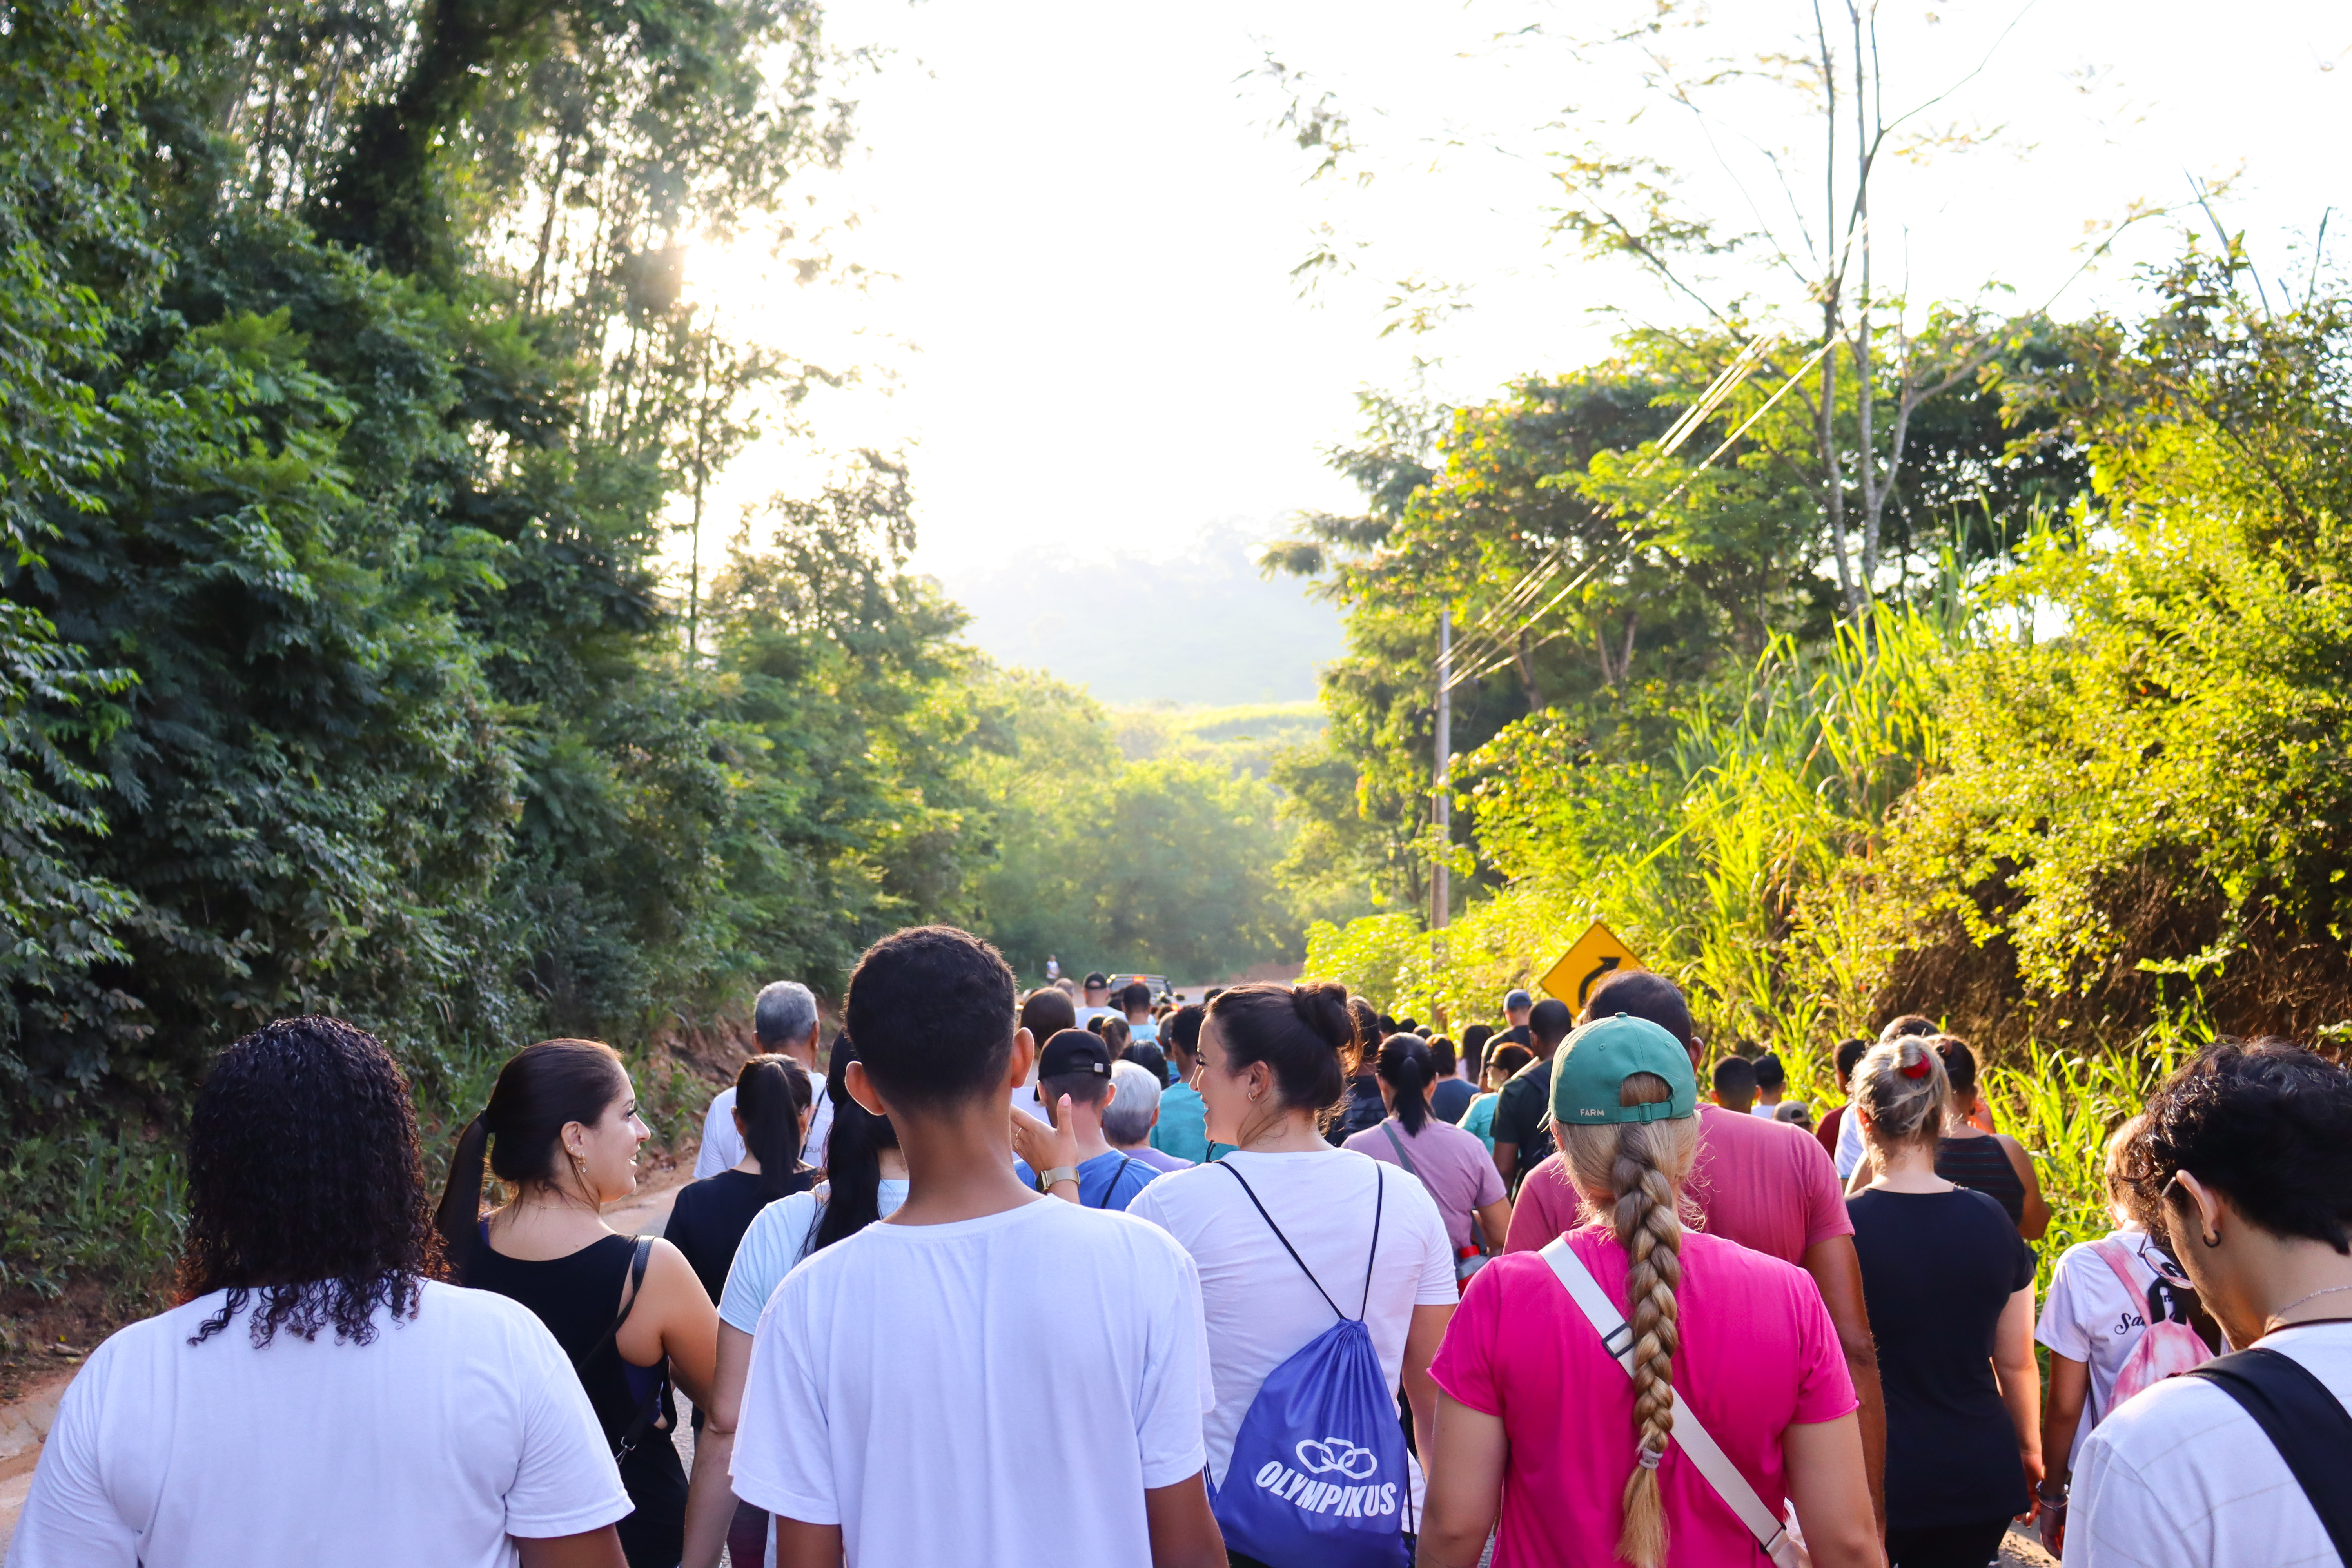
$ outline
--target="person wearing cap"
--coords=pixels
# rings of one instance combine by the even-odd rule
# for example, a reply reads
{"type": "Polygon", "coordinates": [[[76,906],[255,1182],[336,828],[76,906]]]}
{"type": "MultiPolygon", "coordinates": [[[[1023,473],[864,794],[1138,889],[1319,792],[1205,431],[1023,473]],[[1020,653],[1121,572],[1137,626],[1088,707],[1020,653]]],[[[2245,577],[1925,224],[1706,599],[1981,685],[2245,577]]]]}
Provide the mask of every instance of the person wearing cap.
{"type": "Polygon", "coordinates": [[[1112,1058],[1102,1038],[1081,1028],[1062,1031],[1048,1040],[1039,1055],[1037,1092],[1055,1129],[1066,1124],[1074,1139],[1075,1157],[1068,1165],[1035,1173],[1024,1161],[1015,1160],[1016,1173],[1031,1185],[1088,1207],[1123,1210],[1160,1171],[1155,1166],[1111,1145],[1103,1131],[1103,1117],[1118,1094],[1112,1058]]]}
{"type": "Polygon", "coordinates": [[[1111,994],[1108,976],[1100,972],[1092,972],[1086,975],[1084,982],[1084,1005],[1076,1009],[1076,1022],[1077,1028],[1085,1028],[1096,1018],[1125,1016],[1120,1009],[1110,1005],[1111,994]]]}
{"type": "Polygon", "coordinates": [[[1491,1561],[1496,1568],[1617,1560],[1640,1567],[1759,1561],[1757,1539],[1690,1458],[1680,1438],[1691,1423],[1705,1428],[1776,1520],[1790,1500],[1817,1568],[1873,1568],[1884,1563],[1864,1468],[1856,1400],[1834,1327],[1804,1271],[1706,1233],[1685,1231],[1678,1215],[1699,1144],[1696,1073],[1681,1041],[1650,1020],[1613,1014],[1582,1024],[1555,1053],[1548,1092],[1561,1158],[1594,1220],[1555,1240],[1594,1280],[1631,1329],[1630,1374],[1570,1295],[1549,1256],[1524,1251],[1499,1258],[1473,1277],[1430,1372],[1440,1391],[1433,1436],[1421,1448],[1430,1468],[1417,1561],[1425,1568],[1473,1568],[1500,1517],[1491,1561]]]}
{"type": "MultiPolygon", "coordinates": [[[[1811,1277],[1843,1346],[1848,1373],[1860,1401],[1863,1440],[1874,1499],[1882,1500],[1885,1436],[1883,1391],[1851,1219],[1832,1166],[1819,1144],[1798,1128],[1704,1104],[1698,1111],[1699,1148],[1688,1193],[1707,1233],[1800,1267],[1811,1277]]],[[[1619,971],[1595,985],[1584,1019],[1622,1013],[1660,1026],[1682,1044],[1696,1078],[1706,1044],[1695,1029],[1686,1000],[1672,980],[1654,971],[1619,971]]],[[[1580,1223],[1580,1196],[1570,1170],[1556,1156],[1538,1163],[1520,1185],[1505,1250],[1533,1251],[1580,1223]]]]}
{"type": "Polygon", "coordinates": [[[1504,1030],[1495,1038],[1522,1045],[1533,1049],[1536,1044],[1528,1023],[1536,1001],[1527,990],[1516,988],[1507,993],[1503,1004],[1506,1024],[1504,1030]]]}

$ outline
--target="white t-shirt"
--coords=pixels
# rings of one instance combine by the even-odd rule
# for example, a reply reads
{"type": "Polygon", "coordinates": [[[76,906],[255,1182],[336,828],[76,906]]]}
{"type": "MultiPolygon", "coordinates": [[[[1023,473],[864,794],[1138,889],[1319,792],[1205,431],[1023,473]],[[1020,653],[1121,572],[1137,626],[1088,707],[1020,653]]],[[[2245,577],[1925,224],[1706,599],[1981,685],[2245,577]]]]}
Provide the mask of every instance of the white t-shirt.
{"type": "MultiPolygon", "coordinates": [[[[1076,1010],[1076,1027],[1084,1030],[1090,1022],[1097,1018],[1125,1017],[1124,1011],[1109,1006],[1093,1006],[1080,1005],[1076,1010]]],[[[1042,1047],[1044,1041],[1037,1044],[1042,1047]]]]}
{"type": "MultiPolygon", "coordinates": [[[[767,1205],[757,1213],[738,1246],[719,1304],[720,1320],[748,1334],[756,1331],[759,1318],[778,1284],[805,1258],[822,1212],[823,1198],[816,1190],[793,1194],[767,1205]]],[[[886,1178],[877,1184],[877,1208],[884,1218],[895,1213],[907,1198],[908,1182],[886,1178]]]]}
{"type": "Polygon", "coordinates": [[[1862,1163],[1865,1151],[1859,1115],[1849,1108],[1847,1114],[1841,1119],[1834,1160],[1836,1173],[1842,1182],[1851,1177],[1854,1169],[1862,1163]]]}
{"type": "Polygon", "coordinates": [[[99,1348],[68,1389],[47,1442],[6,1560],[11,1568],[241,1568],[256,1564],[334,1563],[337,1568],[510,1568],[519,1559],[509,1535],[546,1538],[586,1531],[625,1518],[632,1508],[582,1385],[551,1333],[529,1310],[503,1296],[426,1281],[415,1319],[396,1321],[380,1307],[373,1344],[336,1343],[331,1327],[309,1342],[282,1327],[265,1349],[251,1344],[248,1310],[199,1345],[187,1341],[226,1300],[218,1291],[121,1330],[99,1348]]]}
{"type": "MultiPolygon", "coordinates": [[[[1230,1152],[1220,1162],[1237,1169],[1334,1304],[1350,1318],[1362,1309],[1387,1387],[1398,1387],[1412,1310],[1417,1305],[1455,1305],[1459,1299],[1450,1243],[1442,1215],[1421,1183],[1411,1174],[1350,1150],[1292,1153],[1230,1152]],[[1384,1184],[1377,1257],[1371,1248],[1376,1179],[1384,1184]],[[1366,1261],[1374,1275],[1367,1298],[1366,1261]]],[[[1188,1250],[1198,1267],[1213,1355],[1216,1401],[1205,1429],[1213,1479],[1221,1482],[1240,1423],[1267,1374],[1336,1322],[1331,1306],[1300,1270],[1231,1173],[1212,1164],[1161,1175],[1135,1198],[1126,1212],[1163,1227],[1188,1250]]]]}
{"type": "Polygon", "coordinates": [[[777,1289],[757,1327],[731,1464],[734,1494],[756,1507],[807,1523],[840,1525],[849,1564],[1086,1564],[1089,1568],[1148,1568],[1151,1559],[1143,1491],[1183,1481],[1202,1469],[1202,1416],[1211,1396],[1198,1279],[1189,1258],[1161,1231],[1120,1214],[1042,1199],[973,1220],[930,1226],[877,1224],[810,1258],[777,1289]]]}
{"type": "Polygon", "coordinates": [[[2049,1292],[2036,1329],[2036,1340],[2054,1352],[2086,1365],[2087,1399],[2066,1465],[2071,1470],[2091,1432],[2106,1416],[2115,1383],[2126,1359],[2147,1331],[2147,1290],[2160,1274],[2187,1289],[2186,1276],[2136,1226],[2126,1226],[2103,1239],[2123,1244],[2135,1288],[2128,1293],[2091,1242],[2069,1247],[2054,1266],[2049,1292]]]}
{"type": "MultiPolygon", "coordinates": [[[[715,1097],[706,1114],[703,1134],[693,1177],[702,1181],[733,1167],[744,1158],[747,1149],[732,1118],[738,1091],[731,1084],[715,1097]]],[[[802,1156],[803,1163],[822,1169],[824,1163],[834,1113],[824,1074],[811,1073],[813,1110],[802,1156]]]]}
{"type": "MultiPolygon", "coordinates": [[[[2103,1421],[2082,1447],[2073,1486],[2064,1559],[2068,1568],[2210,1568],[2240,1564],[2275,1568],[2340,1562],[2307,1499],[2266,1435],[2229,1394],[2201,1379],[2168,1378],[2124,1404],[2103,1421]]],[[[2290,1326],[2258,1342],[2292,1357],[2320,1379],[2338,1400],[2352,1405],[2352,1322],[2290,1326]]]]}

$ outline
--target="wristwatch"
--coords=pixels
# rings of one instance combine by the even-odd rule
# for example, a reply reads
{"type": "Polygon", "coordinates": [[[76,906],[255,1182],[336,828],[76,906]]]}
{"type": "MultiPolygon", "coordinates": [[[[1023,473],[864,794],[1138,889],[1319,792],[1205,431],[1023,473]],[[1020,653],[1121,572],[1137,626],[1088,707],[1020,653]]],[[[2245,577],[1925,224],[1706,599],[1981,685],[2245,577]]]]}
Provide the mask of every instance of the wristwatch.
{"type": "Polygon", "coordinates": [[[1065,1181],[1076,1184],[1079,1178],[1076,1167],[1065,1165],[1047,1168],[1038,1173],[1038,1189],[1041,1193],[1049,1191],[1052,1186],[1065,1181]]]}

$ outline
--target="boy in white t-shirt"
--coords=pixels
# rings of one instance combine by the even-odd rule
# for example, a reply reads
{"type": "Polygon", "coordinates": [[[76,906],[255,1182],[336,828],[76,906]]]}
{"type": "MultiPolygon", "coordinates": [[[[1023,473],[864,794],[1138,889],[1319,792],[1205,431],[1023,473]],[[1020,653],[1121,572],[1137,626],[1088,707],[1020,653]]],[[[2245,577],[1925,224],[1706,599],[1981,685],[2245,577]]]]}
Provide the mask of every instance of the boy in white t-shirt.
{"type": "Polygon", "coordinates": [[[383,1045],[336,1018],[308,1017],[272,1023],[236,1042],[215,1061],[191,1114],[184,1304],[120,1331],[97,1350],[64,1395],[9,1550],[8,1568],[237,1568],[295,1563],[376,1568],[625,1568],[614,1525],[632,1507],[583,1386],[551,1334],[530,1310],[504,1297],[427,1279],[434,1225],[408,1084],[383,1045]]]}
{"type": "Polygon", "coordinates": [[[870,948],[852,976],[845,1013],[860,1059],[845,1068],[844,1089],[869,1111],[889,1117],[908,1167],[909,1194],[894,1215],[806,1258],[777,1287],[758,1323],[731,1463],[735,1495],[775,1516],[778,1568],[873,1564],[1071,1563],[1108,1568],[1223,1568],[1226,1554],[1204,1490],[1202,1416],[1212,1401],[1199,1282],[1190,1257],[1157,1226],[1077,1204],[1066,1114],[1060,1134],[1007,1110],[1007,1093],[1026,1079],[1034,1043],[1013,1021],[1013,975],[992,948],[962,931],[937,926],[903,931],[870,948]],[[1014,1124],[1051,1197],[1025,1187],[1013,1173],[1014,1124]]]}
{"type": "Polygon", "coordinates": [[[2081,1446],[2063,1551],[2067,1568],[2221,1568],[2322,1563],[2352,1559],[2352,1514],[2343,1508],[2346,1406],[2352,1404],[2352,1073],[2295,1046],[2268,1041],[2210,1046],[2157,1090],[2121,1163],[2132,1214],[2149,1233],[2161,1235],[2229,1342],[2245,1348],[2188,1374],[2162,1379],[2110,1412],[2081,1446]],[[2273,1436],[2253,1410],[2292,1414],[2273,1436]]]}

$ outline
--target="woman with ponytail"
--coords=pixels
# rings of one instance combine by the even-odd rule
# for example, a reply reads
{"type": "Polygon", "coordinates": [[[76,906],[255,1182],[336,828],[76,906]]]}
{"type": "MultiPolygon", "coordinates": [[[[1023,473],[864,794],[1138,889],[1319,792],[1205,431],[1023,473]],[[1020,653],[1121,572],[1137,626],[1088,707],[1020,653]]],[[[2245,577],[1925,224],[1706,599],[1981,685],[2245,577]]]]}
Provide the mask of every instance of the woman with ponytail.
{"type": "Polygon", "coordinates": [[[1210,1141],[1236,1146],[1212,1164],[1160,1176],[1134,1199],[1127,1212],[1163,1226],[1192,1254],[1200,1273],[1215,1400],[1204,1424],[1212,1489],[1223,1487],[1238,1429],[1268,1375],[1343,1317],[1362,1317],[1388,1392],[1402,1386],[1422,1430],[1427,1430],[1436,1392],[1427,1369],[1459,1296],[1444,1221],[1422,1184],[1351,1150],[1329,1146],[1322,1130],[1339,1110],[1359,1064],[1357,1027],[1342,986],[1255,984],[1227,989],[1210,1003],[1201,1026],[1199,1087],[1210,1141]]]}
{"type": "Polygon", "coordinates": [[[1836,1332],[1810,1277],[1794,1266],[1684,1226],[1685,1186],[1699,1145],[1696,1075],[1682,1043],[1660,1026],[1618,1014],[1570,1034],[1555,1058],[1549,1096],[1561,1158],[1582,1202],[1582,1223],[1545,1247],[1497,1258],[1471,1279],[1432,1373],[1439,1387],[1419,1563],[1437,1568],[1472,1568],[1496,1527],[1494,1568],[1620,1562],[1636,1568],[1762,1562],[1758,1541],[1676,1438],[1701,1426],[1773,1519],[1791,1501],[1818,1568],[1868,1568],[1882,1563],[1853,1394],[1836,1332]],[[1591,1280],[1630,1332],[1630,1374],[1570,1291],[1569,1279],[1591,1280]]]}
{"type": "Polygon", "coordinates": [[[1503,1252],[1512,1208],[1485,1143],[1476,1136],[1437,1118],[1431,1103],[1432,1081],[1438,1077],[1433,1049],[1416,1035],[1399,1033],[1381,1044],[1376,1061],[1378,1085],[1388,1115],[1379,1125],[1348,1137],[1343,1147],[1403,1168],[1427,1189],[1446,1225],[1459,1279],[1475,1272],[1486,1254],[1503,1252]]]}
{"type": "Polygon", "coordinates": [[[2000,1203],[2026,1242],[2037,1242],[2046,1235],[2052,1216],[2030,1154],[2014,1136],[1994,1132],[1978,1085],[1978,1066],[1969,1043],[1950,1035],[1937,1035],[1925,1041],[1942,1061],[1948,1085],[1949,1101],[1934,1163],[1937,1175],[1988,1194],[2000,1203]]]}
{"type": "Polygon", "coordinates": [[[720,1299],[738,1245],[756,1215],[773,1200],[810,1188],[816,1173],[798,1161],[811,1119],[812,1095],[808,1072],[796,1060],[783,1055],[763,1054],[749,1058],[738,1074],[731,1116],[747,1152],[733,1167],[683,1187],[677,1194],[663,1234],[685,1254],[713,1302],[720,1299]]]}
{"type": "Polygon", "coordinates": [[[1850,1102],[1864,1133],[1872,1181],[1847,1201],[1885,1393],[1886,1421],[1885,1505],[1889,1554],[1896,1568],[1980,1568],[1996,1553],[2011,1517],[2029,1514],[2042,1470],[2039,1419],[2040,1375],[2033,1350],[2035,1257],[1998,1200],[1937,1174],[1937,1151],[1954,1106],[1940,1039],[1907,1036],[1873,1047],[1854,1068],[1850,1102]]]}
{"type": "Polygon", "coordinates": [[[709,1397],[715,1366],[717,1321],[709,1298],[685,1256],[667,1240],[621,1236],[604,1226],[600,1209],[635,1191],[635,1152],[650,1133],[639,1118],[633,1086],[617,1052],[598,1042],[561,1038],[527,1047],[501,1068],[486,1109],[462,1134],[436,1219],[457,1279],[466,1286],[503,1294],[536,1313],[569,1358],[611,1446],[635,1510],[617,1528],[630,1568],[676,1568],[690,1514],[722,1519],[732,1509],[723,1468],[699,1464],[693,1497],[671,1436],[676,1417],[668,1385],[673,1378],[698,1405],[709,1397]],[[506,1190],[506,1203],[483,1215],[485,1160],[506,1190]]]}
{"type": "MultiPolygon", "coordinates": [[[[889,1120],[868,1111],[848,1091],[847,1066],[859,1058],[851,1038],[845,1032],[835,1035],[824,1083],[834,1116],[823,1183],[801,1187],[760,1210],[744,1231],[719,1295],[717,1371],[699,1455],[709,1448],[724,1472],[749,1370],[753,1336],[771,1294],[803,1258],[895,1213],[909,1192],[908,1167],[889,1120]]],[[[729,1545],[734,1563],[761,1563],[768,1516],[745,1505],[736,1510],[731,1531],[701,1527],[688,1536],[686,1568],[716,1568],[721,1544],[729,1545]]]]}

